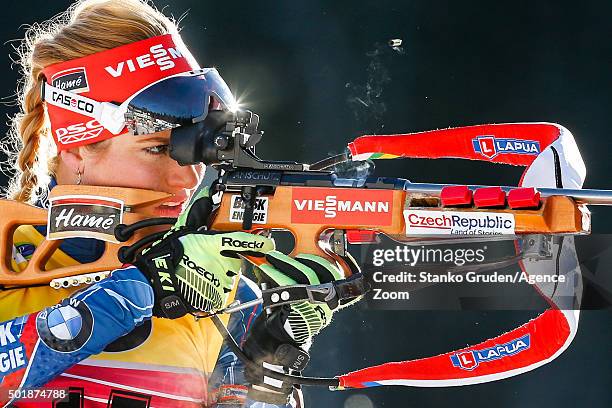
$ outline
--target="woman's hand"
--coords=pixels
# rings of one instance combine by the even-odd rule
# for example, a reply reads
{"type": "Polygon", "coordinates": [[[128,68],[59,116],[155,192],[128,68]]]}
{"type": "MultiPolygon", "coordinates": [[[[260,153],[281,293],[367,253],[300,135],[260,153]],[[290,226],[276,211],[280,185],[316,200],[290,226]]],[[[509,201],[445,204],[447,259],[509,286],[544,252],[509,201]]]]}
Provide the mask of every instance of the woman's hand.
{"type": "Polygon", "coordinates": [[[268,238],[243,232],[223,233],[198,229],[205,226],[210,212],[210,199],[205,189],[198,195],[194,201],[181,215],[174,226],[161,240],[156,242],[148,249],[136,257],[136,264],[149,280],[155,292],[155,302],[154,315],[159,317],[178,318],[188,313],[205,312],[214,312],[224,307],[228,297],[233,288],[242,263],[239,254],[261,257],[274,248],[274,242],[268,238]]]}
{"type": "MultiPolygon", "coordinates": [[[[345,278],[340,270],[327,260],[319,256],[307,254],[299,254],[293,258],[278,251],[270,251],[265,256],[268,263],[261,265],[258,270],[262,274],[261,280],[267,283],[268,287],[287,286],[299,284],[314,285],[333,282],[345,278]]],[[[332,308],[327,304],[305,302],[291,304],[291,312],[288,316],[286,326],[287,334],[298,344],[305,344],[331,322],[333,312],[337,308],[332,308]]]]}
{"type": "MultiPolygon", "coordinates": [[[[245,354],[259,366],[285,373],[300,373],[309,361],[308,349],[312,338],[331,322],[332,315],[338,308],[338,304],[312,303],[306,301],[275,308],[269,315],[262,311],[253,325],[243,347],[245,354]]],[[[265,255],[268,263],[259,266],[260,279],[270,287],[294,285],[298,284],[315,285],[336,281],[344,278],[340,270],[325,259],[315,255],[299,254],[294,259],[277,251],[270,251],[265,255]]],[[[293,385],[277,380],[272,380],[263,375],[263,371],[247,366],[245,373],[248,381],[252,384],[249,390],[249,399],[274,404],[285,404],[293,391],[293,385]]]]}

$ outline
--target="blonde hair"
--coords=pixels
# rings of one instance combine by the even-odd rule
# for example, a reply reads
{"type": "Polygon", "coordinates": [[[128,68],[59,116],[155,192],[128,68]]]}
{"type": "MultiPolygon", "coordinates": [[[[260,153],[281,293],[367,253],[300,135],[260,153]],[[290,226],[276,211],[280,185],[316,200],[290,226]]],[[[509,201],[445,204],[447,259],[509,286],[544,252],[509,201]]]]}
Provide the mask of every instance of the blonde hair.
{"type": "Polygon", "coordinates": [[[8,140],[4,144],[5,150],[9,154],[13,176],[8,189],[8,196],[23,202],[31,202],[35,200],[39,190],[45,191],[51,175],[55,175],[59,162],[50,132],[50,127],[45,105],[41,98],[41,86],[44,80],[42,70],[49,65],[82,57],[102,51],[163,34],[176,33],[178,29],[176,23],[149,4],[147,0],[79,0],[66,11],[41,24],[35,24],[29,27],[20,46],[16,49],[22,76],[17,93],[17,100],[20,106],[20,112],[12,118],[11,129],[8,140]]]}

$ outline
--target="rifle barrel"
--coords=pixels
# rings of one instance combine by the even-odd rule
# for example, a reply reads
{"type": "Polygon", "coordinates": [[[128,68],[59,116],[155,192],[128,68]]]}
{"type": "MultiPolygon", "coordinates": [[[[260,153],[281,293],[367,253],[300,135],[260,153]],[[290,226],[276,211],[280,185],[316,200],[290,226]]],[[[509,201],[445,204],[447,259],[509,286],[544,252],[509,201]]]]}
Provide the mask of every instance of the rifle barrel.
{"type": "MultiPolygon", "coordinates": [[[[540,192],[542,197],[557,196],[561,195],[570,197],[580,204],[597,205],[612,205],[612,190],[592,189],[579,189],[535,188],[540,192]]],[[[443,187],[450,186],[455,186],[456,184],[415,183],[409,182],[405,183],[404,190],[410,193],[415,193],[423,196],[438,197],[443,187]]],[[[502,190],[507,193],[512,190],[519,187],[500,186],[502,190]]],[[[485,187],[493,187],[482,185],[467,185],[472,190],[485,187]]]]}

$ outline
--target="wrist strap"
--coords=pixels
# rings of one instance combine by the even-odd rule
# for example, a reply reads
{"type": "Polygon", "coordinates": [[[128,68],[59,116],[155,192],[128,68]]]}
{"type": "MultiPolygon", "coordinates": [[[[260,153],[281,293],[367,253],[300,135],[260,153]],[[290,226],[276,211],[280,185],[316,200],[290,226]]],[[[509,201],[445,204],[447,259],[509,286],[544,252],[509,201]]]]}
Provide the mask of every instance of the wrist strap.
{"type": "Polygon", "coordinates": [[[137,257],[137,264],[141,270],[145,272],[152,286],[157,299],[154,306],[154,315],[158,317],[164,317],[172,319],[180,318],[191,311],[180,292],[175,288],[178,288],[178,281],[175,273],[177,262],[182,256],[182,246],[177,244],[176,240],[171,239],[166,242],[155,246],[150,249],[144,254],[137,257]]]}
{"type": "Polygon", "coordinates": [[[367,282],[361,273],[357,273],[346,279],[331,282],[317,285],[296,285],[276,287],[262,291],[263,307],[287,305],[301,301],[306,301],[312,303],[325,303],[332,310],[349,301],[364,294],[369,290],[367,282]]]}

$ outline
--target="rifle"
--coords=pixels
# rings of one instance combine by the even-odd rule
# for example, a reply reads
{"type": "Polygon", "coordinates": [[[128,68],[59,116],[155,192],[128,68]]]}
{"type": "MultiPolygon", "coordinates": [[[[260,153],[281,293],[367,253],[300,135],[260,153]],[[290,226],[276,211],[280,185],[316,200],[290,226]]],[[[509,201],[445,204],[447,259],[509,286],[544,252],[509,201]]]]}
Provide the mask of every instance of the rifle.
{"type": "MultiPolygon", "coordinates": [[[[357,244],[376,242],[376,234],[384,234],[405,242],[466,231],[459,228],[448,230],[447,226],[457,220],[457,213],[469,217],[458,221],[475,224],[479,219],[483,225],[489,215],[489,226],[480,229],[481,234],[517,235],[530,234],[585,234],[590,232],[590,214],[585,205],[612,205],[612,191],[604,190],[412,183],[406,179],[370,176],[358,179],[344,178],[327,169],[342,163],[372,158],[400,157],[400,153],[389,155],[379,150],[388,148],[395,149],[416,134],[397,136],[363,136],[348,144],[347,152],[310,165],[296,162],[262,160],[255,155],[255,146],[262,140],[263,132],[257,130],[259,117],[251,112],[241,112],[226,122],[223,131],[203,136],[200,140],[172,136],[170,155],[181,164],[194,164],[200,162],[217,169],[220,175],[210,190],[223,196],[210,219],[211,229],[223,231],[243,230],[256,233],[274,230],[288,230],[296,240],[292,254],[301,252],[316,254],[340,265],[348,277],[360,269],[348,256],[346,243],[357,244]],[[376,144],[378,152],[363,153],[376,144]],[[444,215],[455,215],[450,220],[444,215]]],[[[480,134],[519,132],[526,128],[558,130],[557,124],[508,124],[467,127],[433,132],[469,131],[475,139],[480,134]]]]}
{"type": "MultiPolygon", "coordinates": [[[[411,156],[410,143],[429,132],[396,136],[363,136],[348,144],[348,152],[310,165],[296,162],[261,160],[254,152],[264,133],[258,129],[259,116],[250,112],[223,113],[211,112],[208,119],[218,121],[214,131],[203,130],[188,138],[177,128],[172,133],[170,155],[181,164],[205,163],[220,172],[211,189],[218,199],[216,206],[205,209],[211,229],[222,231],[242,230],[257,233],[279,229],[291,231],[295,240],[293,253],[303,252],[320,255],[338,264],[349,279],[334,284],[264,290],[262,299],[254,301],[268,307],[299,301],[326,302],[333,298],[344,299],[363,293],[365,287],[358,280],[360,268],[347,251],[347,243],[374,243],[378,234],[387,234],[400,241],[411,242],[437,237],[462,239],[483,234],[491,237],[538,234],[587,234],[590,230],[590,214],[585,205],[612,205],[612,191],[603,190],[411,183],[406,179],[370,176],[361,178],[342,177],[330,169],[343,162],[411,156]],[[275,302],[273,295],[290,291],[290,297],[275,302]]],[[[167,195],[140,190],[76,186],[58,186],[51,191],[51,200],[57,204],[55,215],[47,217],[47,211],[23,204],[3,201],[14,220],[1,226],[4,247],[0,248],[3,261],[0,273],[0,285],[25,285],[50,283],[63,287],[99,280],[111,270],[120,266],[116,256],[126,260],[133,251],[120,253],[119,242],[127,239],[128,248],[137,248],[159,237],[159,233],[147,237],[139,228],[172,223],[171,218],[151,222],[146,209],[165,199],[167,195]],[[106,253],[97,261],[83,265],[46,270],[46,262],[65,237],[91,236],[107,240],[106,253]],[[106,229],[127,223],[115,229],[115,237],[100,229],[57,223],[64,211],[74,204],[83,214],[99,199],[115,202],[124,218],[106,225],[106,229]],[[19,224],[42,225],[48,222],[48,237],[40,243],[27,267],[20,273],[10,267],[12,235],[19,224]],[[78,197],[76,204],[67,198],[78,197]]],[[[553,359],[569,346],[575,334],[578,320],[568,311],[550,309],[537,318],[515,330],[472,347],[438,356],[377,367],[333,378],[307,378],[267,372],[268,376],[295,383],[343,388],[393,384],[420,386],[464,385],[494,380],[528,371],[553,359]],[[483,364],[466,377],[460,372],[449,373],[443,381],[423,374],[429,363],[438,366],[461,360],[468,355],[500,344],[509,349],[521,351],[519,368],[498,367],[504,374],[494,371],[496,363],[483,364]],[[552,324],[564,327],[545,340],[556,346],[541,353],[538,347],[532,346],[534,333],[544,333],[552,324]]],[[[464,156],[479,154],[488,159],[501,158],[508,164],[529,165],[533,159],[530,154],[541,149],[519,134],[541,133],[551,141],[564,129],[553,124],[504,124],[439,130],[440,139],[452,139],[461,134],[472,142],[460,146],[452,145],[449,153],[443,150],[427,157],[452,157],[463,149],[464,156]],[[495,145],[499,140],[514,141],[515,152],[502,151],[508,146],[495,145]]],[[[236,354],[247,364],[251,364],[214,314],[213,320],[236,354]]],[[[252,305],[235,303],[221,312],[229,313],[252,305]]],[[[262,261],[250,258],[255,265],[262,261]]]]}
{"type": "MultiPolygon", "coordinates": [[[[348,277],[360,269],[346,251],[346,243],[357,244],[376,242],[377,234],[386,234],[399,241],[410,242],[446,235],[445,231],[406,223],[406,217],[411,214],[416,222],[442,222],[434,217],[461,214],[472,217],[499,217],[500,222],[511,221],[507,228],[486,228],[481,232],[505,235],[544,234],[585,234],[590,232],[590,215],[585,205],[612,205],[612,191],[602,190],[413,183],[403,178],[377,177],[345,178],[328,169],[345,162],[398,157],[408,150],[411,139],[434,133],[451,140],[459,133],[478,139],[483,134],[507,137],[522,132],[559,133],[558,124],[516,124],[475,126],[396,136],[363,136],[349,143],[347,152],[312,164],[262,160],[255,153],[255,147],[262,140],[263,132],[258,129],[259,116],[247,111],[234,113],[210,112],[218,123],[216,132],[201,132],[198,137],[189,137],[173,131],[170,148],[171,156],[181,164],[203,163],[217,170],[220,176],[211,187],[211,193],[221,193],[221,199],[210,215],[209,228],[221,231],[242,230],[257,233],[274,230],[286,230],[292,233],[295,243],[292,253],[313,253],[338,263],[348,277]]],[[[121,264],[115,259],[121,245],[109,230],[98,235],[94,228],[87,231],[76,226],[39,242],[25,270],[14,271],[11,264],[13,234],[20,225],[43,226],[53,221],[47,210],[9,200],[0,200],[5,216],[0,227],[0,259],[0,285],[18,285],[41,284],[76,275],[111,271],[121,264]],[[74,267],[66,267],[49,270],[44,266],[61,243],[61,238],[74,237],[96,237],[107,241],[105,253],[99,260],[74,267]]],[[[150,209],[167,198],[168,194],[139,189],[90,186],[59,185],[52,189],[49,197],[52,202],[67,196],[108,198],[121,203],[121,220],[112,224],[112,228],[122,223],[131,224],[151,217],[150,209]]],[[[147,235],[144,229],[125,242],[130,245],[147,235]]],[[[448,153],[443,151],[436,157],[455,157],[457,146],[451,146],[448,153]]],[[[525,164],[525,159],[518,154],[509,164],[525,164]]],[[[63,280],[61,286],[84,283],[63,280]]]]}
{"type": "MultiPolygon", "coordinates": [[[[401,178],[371,177],[357,179],[343,178],[326,169],[347,161],[377,158],[393,158],[412,155],[410,142],[424,134],[394,136],[363,136],[348,144],[348,152],[311,165],[293,162],[265,161],[256,156],[255,147],[264,134],[258,130],[258,115],[242,111],[219,127],[219,132],[211,134],[200,133],[200,139],[172,137],[171,156],[181,164],[204,163],[219,170],[219,178],[210,189],[222,197],[208,221],[212,229],[223,231],[243,230],[256,233],[279,229],[291,231],[295,241],[293,253],[303,252],[320,255],[338,264],[349,278],[345,282],[323,285],[263,289],[261,299],[242,305],[237,301],[221,312],[230,313],[260,302],[265,308],[300,301],[325,302],[350,298],[367,289],[353,278],[360,275],[359,267],[347,251],[347,243],[359,244],[375,242],[377,234],[385,234],[404,242],[427,239],[434,235],[447,237],[454,232],[471,232],[473,225],[477,235],[506,235],[527,236],[535,234],[588,234],[591,227],[588,205],[612,205],[612,191],[602,190],[413,183],[401,178]]],[[[386,363],[331,378],[311,378],[280,374],[264,369],[265,375],[291,383],[341,389],[393,385],[428,387],[469,385],[502,379],[532,370],[553,360],[569,347],[576,333],[579,311],[560,310],[549,298],[552,307],[521,327],[471,347],[431,357],[394,363],[386,363]]],[[[450,139],[460,135],[472,142],[448,152],[441,151],[428,157],[454,157],[460,150],[467,159],[478,153],[489,160],[497,156],[509,164],[532,165],[533,159],[526,156],[534,152],[541,153],[540,145],[526,143],[519,133],[543,133],[541,141],[550,143],[566,129],[554,124],[508,124],[481,126],[435,131],[450,139]],[[523,147],[523,151],[500,154],[497,140],[517,142],[509,147],[523,147]]],[[[214,314],[213,321],[235,354],[247,365],[253,365],[214,314]]],[[[552,148],[556,152],[554,165],[557,185],[562,184],[557,151],[552,148]]],[[[249,257],[251,263],[257,265],[262,261],[249,257]]]]}

